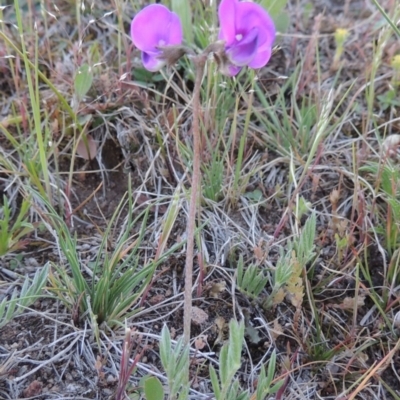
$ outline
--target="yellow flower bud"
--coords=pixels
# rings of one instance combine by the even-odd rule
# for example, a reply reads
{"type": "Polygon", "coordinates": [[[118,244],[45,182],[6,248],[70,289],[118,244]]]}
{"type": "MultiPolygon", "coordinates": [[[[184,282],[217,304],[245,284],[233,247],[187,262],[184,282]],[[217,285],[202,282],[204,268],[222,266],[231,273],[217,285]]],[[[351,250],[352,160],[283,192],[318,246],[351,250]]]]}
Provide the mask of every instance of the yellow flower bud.
{"type": "Polygon", "coordinates": [[[339,68],[340,60],[342,56],[344,49],[344,44],[349,34],[348,30],[344,28],[337,28],[334,34],[335,44],[336,44],[336,48],[334,56],[332,68],[333,70],[337,70],[339,68]]]}
{"type": "Polygon", "coordinates": [[[398,54],[394,56],[392,60],[391,65],[392,66],[394,70],[399,71],[400,71],[400,54],[398,54]]]}
{"type": "Polygon", "coordinates": [[[334,34],[335,42],[337,47],[343,47],[344,43],[347,38],[349,34],[349,32],[347,29],[343,28],[337,28],[334,34]]]}
{"type": "Polygon", "coordinates": [[[398,54],[394,56],[391,62],[391,65],[393,69],[392,84],[395,88],[396,87],[400,86],[400,54],[398,54]]]}

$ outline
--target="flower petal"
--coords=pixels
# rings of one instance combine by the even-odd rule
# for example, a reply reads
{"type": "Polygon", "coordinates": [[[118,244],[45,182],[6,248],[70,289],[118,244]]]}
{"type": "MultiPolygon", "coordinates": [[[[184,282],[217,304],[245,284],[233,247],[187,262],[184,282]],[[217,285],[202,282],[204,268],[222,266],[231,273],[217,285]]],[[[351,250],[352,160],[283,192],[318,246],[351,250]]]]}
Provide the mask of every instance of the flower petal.
{"type": "Polygon", "coordinates": [[[179,17],[176,13],[172,12],[171,11],[169,25],[167,31],[168,29],[168,39],[167,44],[170,45],[178,45],[182,43],[183,37],[183,30],[180,18],[179,17]]]}
{"type": "Polygon", "coordinates": [[[240,2],[236,8],[235,23],[237,33],[244,33],[256,27],[259,29],[258,46],[272,46],[275,39],[275,26],[272,19],[262,6],[255,3],[245,2],[240,2]]]}
{"type": "Polygon", "coordinates": [[[242,68],[228,63],[229,64],[224,64],[220,65],[219,70],[219,72],[223,75],[227,76],[232,77],[238,74],[242,68]]]}
{"type": "Polygon", "coordinates": [[[263,67],[267,64],[271,57],[272,52],[272,48],[268,48],[267,50],[263,51],[258,51],[258,52],[254,58],[248,65],[250,67],[254,69],[262,68],[263,67]]]}
{"type": "Polygon", "coordinates": [[[134,45],[140,50],[146,52],[152,52],[156,51],[157,46],[163,46],[171,44],[180,44],[182,40],[182,27],[178,16],[163,5],[157,4],[153,4],[146,7],[136,15],[131,24],[131,35],[134,45]],[[169,43],[171,39],[173,43],[169,43]]]}
{"type": "Polygon", "coordinates": [[[165,61],[158,58],[161,53],[162,52],[156,53],[150,53],[142,52],[142,61],[143,65],[148,71],[155,72],[159,70],[165,65],[165,61]]]}
{"type": "Polygon", "coordinates": [[[270,16],[263,7],[258,4],[249,1],[229,0],[222,0],[220,4],[218,12],[221,28],[219,34],[219,39],[225,40],[225,51],[229,61],[221,71],[223,74],[233,76],[239,72],[241,67],[247,65],[252,68],[260,68],[267,64],[271,56],[272,48],[276,33],[274,23],[270,16]]]}
{"type": "Polygon", "coordinates": [[[222,0],[219,6],[218,13],[220,25],[220,30],[219,34],[218,39],[226,41],[227,45],[232,44],[235,40],[236,31],[235,22],[236,18],[235,16],[236,12],[236,8],[239,3],[238,0],[222,0]]]}
{"type": "Polygon", "coordinates": [[[242,41],[238,41],[230,47],[227,47],[226,53],[234,65],[239,66],[244,66],[250,63],[254,58],[257,52],[258,48],[258,28],[255,27],[243,37],[242,41]]]}
{"type": "Polygon", "coordinates": [[[234,76],[238,74],[242,68],[243,67],[239,67],[232,65],[231,64],[228,68],[229,72],[229,76],[234,76]]]}

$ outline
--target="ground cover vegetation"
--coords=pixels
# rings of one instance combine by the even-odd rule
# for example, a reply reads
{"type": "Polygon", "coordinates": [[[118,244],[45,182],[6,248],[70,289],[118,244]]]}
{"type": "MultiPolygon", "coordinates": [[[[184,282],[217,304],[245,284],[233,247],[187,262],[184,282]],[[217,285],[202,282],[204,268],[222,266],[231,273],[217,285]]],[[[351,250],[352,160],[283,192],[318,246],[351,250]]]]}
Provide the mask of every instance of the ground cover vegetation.
{"type": "Polygon", "coordinates": [[[399,226],[400,220],[399,156],[400,134],[400,4],[398,0],[255,1],[270,14],[277,31],[268,65],[243,58],[232,37],[217,11],[220,2],[209,0],[165,0],[158,2],[175,12],[182,24],[183,44],[197,54],[221,38],[228,42],[227,58],[206,58],[200,84],[196,86],[196,67],[190,54],[175,58],[173,65],[161,67],[157,58],[143,58],[130,37],[131,19],[152,2],[135,0],[97,1],[0,0],[0,398],[81,399],[392,399],[400,399],[400,274],[399,226]],[[184,337],[184,312],[187,308],[186,256],[191,240],[187,223],[193,216],[193,266],[189,338],[184,337]],[[199,138],[199,182],[193,214],[189,206],[196,188],[194,132],[199,138]]]}

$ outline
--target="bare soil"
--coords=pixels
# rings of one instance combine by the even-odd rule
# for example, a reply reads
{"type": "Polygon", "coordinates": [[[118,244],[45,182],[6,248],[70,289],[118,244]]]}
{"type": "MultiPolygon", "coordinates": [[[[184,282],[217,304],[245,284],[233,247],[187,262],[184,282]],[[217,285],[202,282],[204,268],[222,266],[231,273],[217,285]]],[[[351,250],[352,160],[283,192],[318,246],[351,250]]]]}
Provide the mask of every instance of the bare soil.
{"type": "MultiPolygon", "coordinates": [[[[239,210],[246,205],[240,202],[236,209],[226,209],[226,230],[235,234],[233,242],[238,249],[223,255],[215,253],[213,222],[204,231],[205,255],[195,261],[195,280],[200,290],[193,303],[200,316],[193,319],[192,336],[197,353],[191,359],[192,398],[206,399],[211,390],[207,366],[217,364],[219,351],[228,335],[227,324],[232,317],[246,320],[246,340],[240,377],[246,388],[254,383],[253,366],[267,361],[272,348],[276,348],[281,359],[286,357],[288,366],[297,372],[293,387],[312,387],[310,398],[336,399],[343,385],[353,382],[387,354],[399,338],[388,330],[382,332],[382,318],[371,310],[376,306],[369,296],[368,280],[361,278],[364,303],[354,316],[343,304],[347,298],[354,298],[356,289],[350,272],[365,255],[378,294],[383,285],[384,263],[380,249],[366,238],[370,234],[359,218],[364,203],[359,199],[358,210],[349,202],[343,213],[353,237],[352,247],[345,250],[342,258],[336,258],[335,233],[325,216],[332,212],[329,195],[340,186],[343,204],[354,195],[354,182],[340,168],[352,158],[350,153],[326,153],[321,149],[321,158],[299,192],[319,213],[317,243],[318,256],[305,277],[313,288],[314,300],[324,317],[321,338],[322,346],[334,354],[330,360],[322,360],[322,355],[312,349],[309,331],[315,322],[310,304],[305,303],[300,318],[289,301],[270,309],[263,309],[263,297],[253,300],[236,290],[232,282],[235,263],[229,261],[230,253],[243,253],[247,259],[267,258],[273,265],[279,255],[275,245],[293,234],[291,221],[282,216],[291,199],[268,203],[257,210],[257,222],[262,229],[262,237],[258,238],[256,247],[242,235],[249,223],[239,210]],[[326,268],[343,270],[343,274],[332,282],[326,268]],[[201,269],[198,260],[204,261],[204,281],[197,280],[201,269]],[[337,320],[352,330],[337,328],[337,320]],[[363,348],[365,337],[369,340],[363,348]]],[[[52,298],[44,298],[0,330],[0,399],[112,399],[117,385],[124,333],[122,329],[102,332],[100,348],[84,316],[76,324],[69,310],[52,298]]],[[[172,193],[177,182],[173,171],[185,172],[185,167],[177,157],[159,156],[155,164],[156,175],[143,187],[144,178],[159,148],[156,135],[140,129],[141,119],[116,113],[100,127],[91,127],[93,135],[102,146],[96,160],[76,160],[72,187],[68,189],[72,208],[65,213],[71,220],[80,244],[89,246],[81,252],[83,258],[92,256],[104,230],[130,184],[135,195],[140,192],[138,204],[172,193]],[[127,124],[116,125],[119,118],[127,124]],[[128,131],[121,137],[122,126],[128,131]]],[[[300,81],[303,86],[299,93],[310,95],[315,92],[318,81],[311,56],[315,49],[314,29],[320,33],[320,59],[330,60],[334,51],[333,33],[337,27],[354,28],[354,38],[346,49],[346,65],[340,78],[348,86],[368,68],[373,48],[363,45],[363,37],[373,24],[370,20],[372,10],[365,0],[354,1],[322,0],[313,3],[313,12],[307,20],[302,17],[303,9],[289,2],[288,10],[293,21],[289,34],[280,39],[280,47],[265,70],[260,71],[260,81],[272,99],[284,82],[283,77],[291,74],[302,57],[306,60],[300,81]]],[[[134,398],[141,375],[162,371],[158,355],[158,336],[166,323],[175,338],[182,334],[183,309],[180,295],[183,291],[185,254],[183,250],[166,260],[156,272],[156,277],[141,309],[128,325],[137,332],[132,358],[146,347],[127,393],[134,398]]],[[[0,279],[13,289],[15,281],[7,271],[22,275],[33,272],[47,261],[57,261],[57,251],[45,233],[39,237],[32,236],[15,269],[10,255],[0,260],[0,279]]],[[[94,90],[105,98],[98,105],[94,99],[89,107],[112,112],[122,105],[134,109],[143,120],[151,121],[157,112],[151,109],[152,93],[128,85],[131,98],[112,98],[110,92],[118,77],[111,75],[98,80],[94,90]]],[[[249,184],[248,191],[260,189],[266,198],[272,195],[280,184],[284,193],[289,181],[289,164],[285,161],[273,163],[279,156],[268,149],[259,132],[251,132],[247,150],[263,153],[268,167],[262,178],[254,178],[249,184]]],[[[390,365],[385,365],[379,375],[400,397],[400,356],[397,352],[390,365]]],[[[372,389],[359,398],[372,399],[395,399],[387,390],[373,391],[379,382],[375,379],[370,381],[372,389]]],[[[181,209],[171,241],[184,235],[186,215],[181,209]]],[[[358,120],[343,123],[343,137],[357,137],[358,120]]],[[[385,50],[382,75],[386,74],[388,61],[400,44],[391,42],[385,50]]],[[[14,88],[2,75],[0,85],[3,96],[14,95],[14,88]]],[[[61,171],[68,171],[70,158],[60,159],[61,171]]],[[[325,65],[322,82],[329,82],[329,66],[325,65]]],[[[351,88],[354,93],[366,82],[359,80],[351,88]]],[[[164,203],[153,214],[162,215],[168,205],[164,203]]],[[[279,363],[276,374],[285,373],[284,364],[279,363]]],[[[293,389],[290,399],[304,398],[293,389]]],[[[173,153],[173,140],[165,145],[173,153]]],[[[212,212],[206,201],[203,212],[212,212]]],[[[393,133],[400,131],[398,124],[393,126],[393,133]]],[[[151,243],[152,248],[155,253],[156,243],[151,243]]],[[[13,292],[7,287],[7,297],[13,292]]],[[[384,80],[377,85],[387,85],[384,80]]]]}

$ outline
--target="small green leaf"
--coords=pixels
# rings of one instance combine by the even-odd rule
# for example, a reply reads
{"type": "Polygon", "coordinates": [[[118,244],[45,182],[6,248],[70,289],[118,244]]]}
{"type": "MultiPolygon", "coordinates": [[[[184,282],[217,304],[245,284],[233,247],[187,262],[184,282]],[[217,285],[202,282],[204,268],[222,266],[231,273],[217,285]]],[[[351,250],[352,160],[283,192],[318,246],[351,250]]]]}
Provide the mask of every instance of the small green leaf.
{"type": "Polygon", "coordinates": [[[220,351],[219,362],[220,363],[219,370],[220,368],[219,373],[222,387],[227,384],[227,383],[229,379],[229,371],[230,373],[228,358],[228,353],[230,342],[224,344],[220,351]]]}
{"type": "Polygon", "coordinates": [[[274,394],[275,393],[282,387],[285,382],[285,380],[283,379],[279,381],[273,386],[272,387],[269,391],[270,394],[274,394]]]}
{"type": "Polygon", "coordinates": [[[87,64],[83,64],[78,70],[75,77],[74,85],[75,93],[79,100],[82,100],[83,98],[91,88],[93,80],[92,68],[88,65],[87,64]]]}
{"type": "Polygon", "coordinates": [[[249,338],[250,342],[254,344],[258,344],[261,340],[261,338],[259,334],[259,331],[252,326],[251,325],[247,325],[245,329],[245,335],[249,338]]]}
{"type": "Polygon", "coordinates": [[[287,3],[287,0],[261,0],[260,5],[267,10],[273,20],[275,24],[276,31],[283,33],[287,31],[290,25],[290,21],[288,13],[283,11],[287,3]]]}
{"type": "Polygon", "coordinates": [[[240,255],[237,265],[237,284],[240,290],[241,286],[242,287],[244,275],[243,266],[244,268],[243,261],[243,257],[244,256],[240,255]]]}
{"type": "Polygon", "coordinates": [[[263,194],[261,190],[259,189],[257,189],[251,192],[247,192],[243,195],[250,200],[254,201],[255,202],[260,202],[263,198],[263,194]]]}
{"type": "Polygon", "coordinates": [[[188,346],[184,346],[182,337],[179,339],[174,346],[172,346],[170,334],[168,327],[164,326],[161,333],[160,350],[160,354],[161,362],[166,373],[168,381],[168,392],[171,399],[186,399],[189,391],[189,377],[188,373],[189,369],[189,350],[188,346]]]}
{"type": "Polygon", "coordinates": [[[213,390],[216,400],[220,400],[221,390],[219,384],[217,375],[215,370],[211,364],[209,369],[210,375],[210,377],[212,385],[213,390]]]}
{"type": "Polygon", "coordinates": [[[309,202],[302,196],[301,195],[296,205],[296,218],[299,220],[305,215],[307,214],[311,206],[310,202],[309,202]]]}
{"type": "Polygon", "coordinates": [[[166,370],[168,370],[171,351],[172,351],[171,346],[171,340],[170,333],[166,325],[165,324],[162,330],[160,346],[160,356],[163,367],[166,370]]]}
{"type": "Polygon", "coordinates": [[[146,400],[163,400],[164,398],[164,391],[161,383],[157,377],[150,377],[144,381],[144,391],[146,400]]]}
{"type": "Polygon", "coordinates": [[[276,365],[276,351],[274,350],[271,355],[269,360],[268,367],[268,373],[267,377],[268,381],[268,385],[270,384],[274,377],[276,365]]]}
{"type": "Polygon", "coordinates": [[[283,12],[281,13],[280,13],[274,17],[275,27],[277,32],[283,33],[287,32],[290,25],[290,19],[288,14],[284,12],[283,12]]]}
{"type": "Polygon", "coordinates": [[[287,0],[262,0],[259,2],[262,7],[265,8],[274,20],[282,11],[286,5],[287,4],[287,0]]]}
{"type": "Polygon", "coordinates": [[[228,353],[227,357],[228,365],[231,376],[235,374],[240,367],[241,363],[241,353],[243,345],[244,337],[244,323],[242,320],[239,324],[236,320],[232,319],[229,324],[229,342],[228,353]]]}

